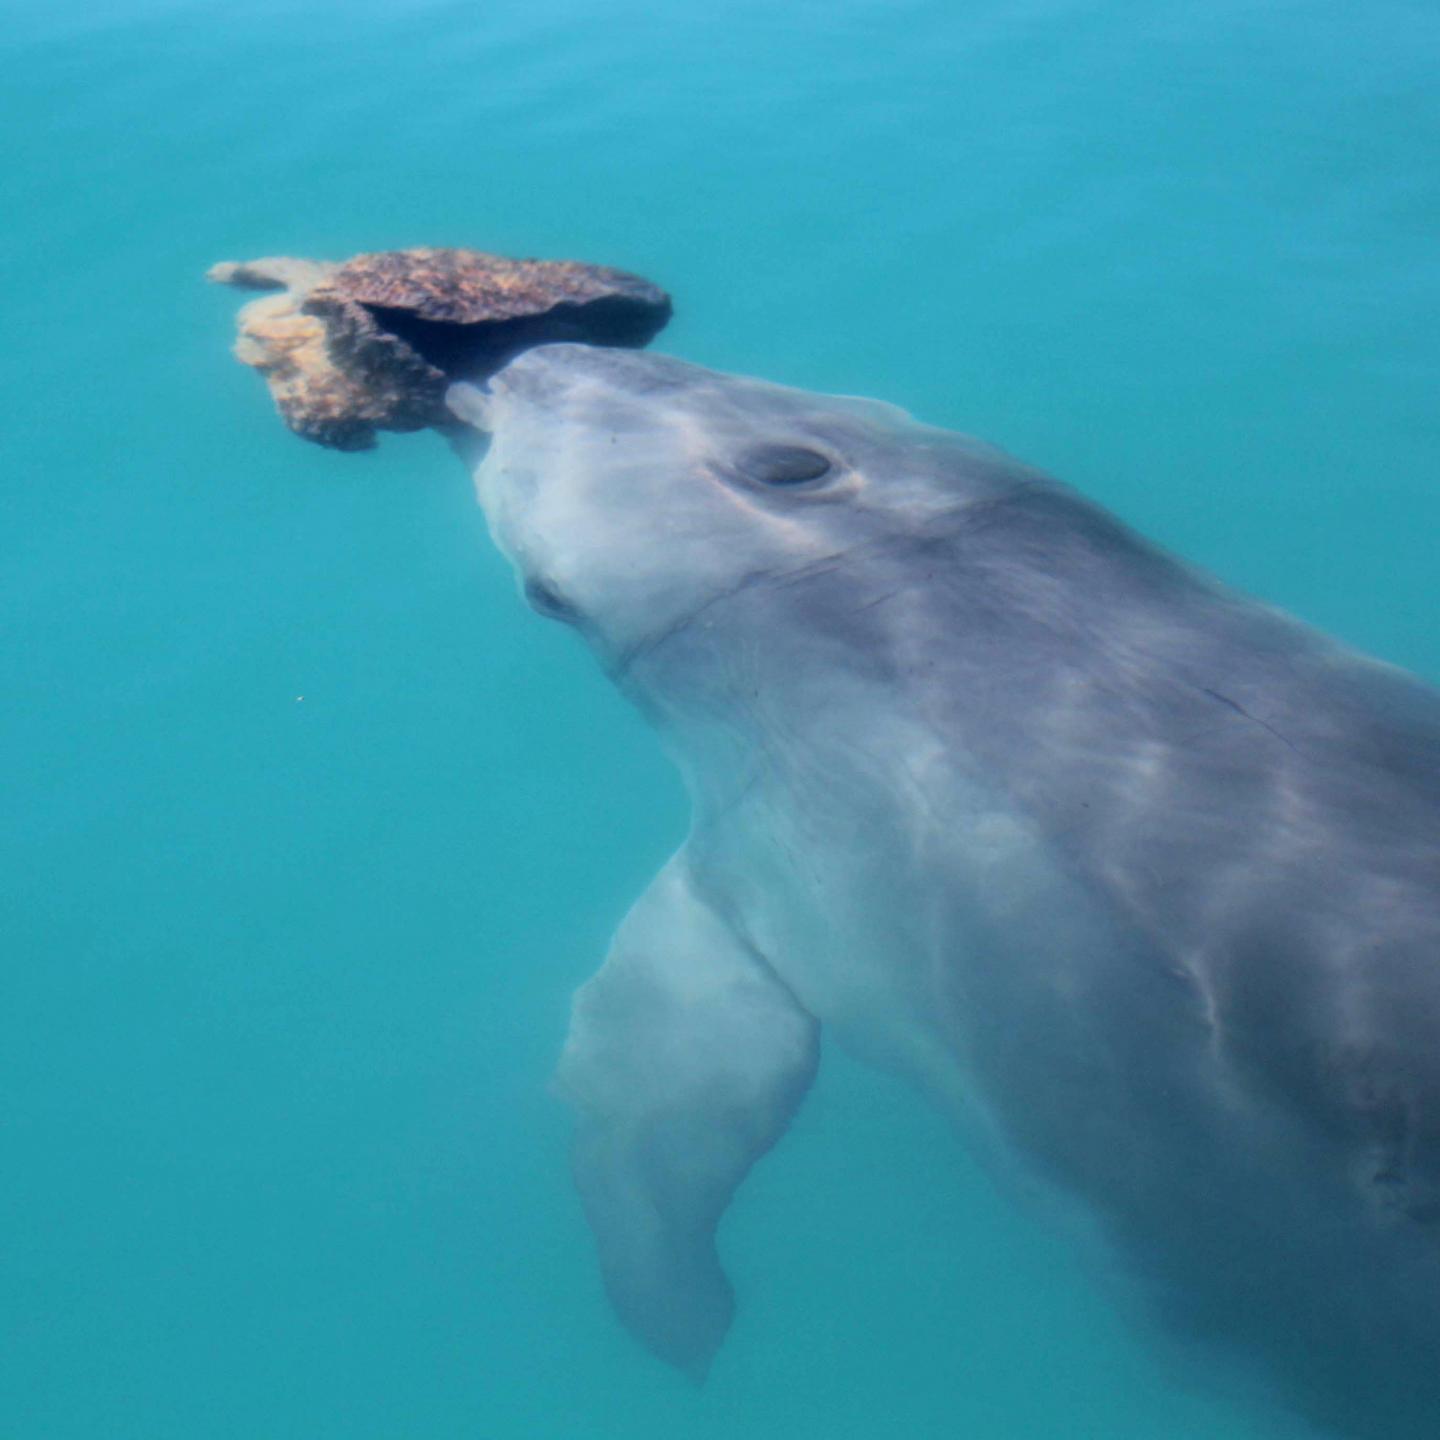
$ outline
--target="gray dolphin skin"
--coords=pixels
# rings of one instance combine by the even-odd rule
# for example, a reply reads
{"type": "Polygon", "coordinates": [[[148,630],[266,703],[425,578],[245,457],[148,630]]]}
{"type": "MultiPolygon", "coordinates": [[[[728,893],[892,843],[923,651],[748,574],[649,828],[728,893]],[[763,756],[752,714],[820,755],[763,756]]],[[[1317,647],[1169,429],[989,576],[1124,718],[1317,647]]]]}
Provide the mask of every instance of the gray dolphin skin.
{"type": "Polygon", "coordinates": [[[558,343],[524,352],[483,386],[455,385],[448,396],[490,526],[537,610],[571,623],[658,731],[694,801],[691,834],[622,923],[601,969],[577,994],[557,1084],[577,1113],[574,1168],[609,1293],[622,1320],[654,1353],[698,1377],[722,1342],[733,1304],[713,1243],[718,1221],[745,1172],[781,1135],[815,1075],[820,1029],[863,1059],[913,1080],[1000,1178],[1020,1180],[1132,1278],[1146,1315],[1224,1383],[1263,1389],[1323,1433],[1374,1440],[1440,1436],[1440,693],[1186,567],[1071,490],[993,450],[875,402],[813,395],[648,354],[558,343]]]}

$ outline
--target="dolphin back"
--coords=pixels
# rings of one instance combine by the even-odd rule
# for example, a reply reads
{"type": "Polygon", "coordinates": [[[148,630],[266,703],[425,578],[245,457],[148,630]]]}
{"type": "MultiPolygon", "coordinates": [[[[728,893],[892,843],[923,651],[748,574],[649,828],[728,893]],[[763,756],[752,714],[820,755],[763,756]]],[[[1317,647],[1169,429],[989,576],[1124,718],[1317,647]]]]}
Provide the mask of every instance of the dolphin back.
{"type": "Polygon", "coordinates": [[[1010,1117],[1065,1181],[1093,1199],[1154,1278],[1161,1306],[1183,1330],[1272,1360],[1305,1410],[1342,1434],[1390,1440],[1440,1434],[1440,693],[1410,675],[1352,652],[1282,613],[1231,592],[1173,560],[1088,502],[1058,487],[1024,490],[941,541],[925,692],[951,740],[983,766],[1112,921],[1123,957],[1093,975],[1082,1000],[1106,1061],[1123,1073],[1134,1149],[1120,1162],[1060,1133],[1074,1116],[1067,1104],[1048,1117],[1032,1086],[1010,1117]]]}

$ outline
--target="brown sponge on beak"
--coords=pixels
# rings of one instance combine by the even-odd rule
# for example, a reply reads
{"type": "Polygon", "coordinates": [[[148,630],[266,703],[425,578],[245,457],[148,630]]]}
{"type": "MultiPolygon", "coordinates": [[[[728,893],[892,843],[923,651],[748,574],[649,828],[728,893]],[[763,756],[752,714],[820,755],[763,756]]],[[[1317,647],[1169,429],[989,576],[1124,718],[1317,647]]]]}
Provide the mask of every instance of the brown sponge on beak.
{"type": "Polygon", "coordinates": [[[673,312],[669,295],[644,279],[615,269],[565,261],[519,260],[467,249],[422,248],[361,254],[343,263],[280,257],[216,264],[207,278],[246,289],[275,291],[241,309],[235,356],[264,374],[282,418],[292,431],[319,444],[346,451],[373,448],[377,430],[408,431],[448,425],[444,393],[454,380],[482,380],[526,348],[559,341],[642,348],[664,327],[673,312]]]}

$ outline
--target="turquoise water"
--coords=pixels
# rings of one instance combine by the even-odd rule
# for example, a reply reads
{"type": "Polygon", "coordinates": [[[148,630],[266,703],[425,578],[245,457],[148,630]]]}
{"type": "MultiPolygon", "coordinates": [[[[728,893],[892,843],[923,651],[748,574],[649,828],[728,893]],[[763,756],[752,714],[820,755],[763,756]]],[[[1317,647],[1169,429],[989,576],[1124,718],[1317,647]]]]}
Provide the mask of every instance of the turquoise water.
{"type": "Polygon", "coordinates": [[[545,1091],[572,988],[596,966],[614,922],[683,832],[683,799],[654,746],[568,634],[531,618],[487,542],[462,469],[433,436],[388,437],[373,456],[327,454],[283,433],[257,380],[227,358],[235,299],[199,281],[212,260],[444,243],[623,264],[672,288],[679,314],[662,347],[717,367],[894,400],[937,422],[978,432],[1074,481],[1174,548],[1366,648],[1440,679],[1440,178],[1440,12],[1419,3],[1213,3],[632,3],[221,5],[21,1],[1,30],[6,275],[0,881],[0,1434],[9,1439],[627,1440],[908,1436],[1019,1440],[1255,1440],[1281,1431],[1181,1385],[1114,1317],[1060,1248],[994,1195],[917,1099],[833,1053],[792,1134],[752,1177],[721,1236],[743,1313],[703,1392],[648,1360],[608,1315],[565,1164],[566,1118],[545,1091]]]}

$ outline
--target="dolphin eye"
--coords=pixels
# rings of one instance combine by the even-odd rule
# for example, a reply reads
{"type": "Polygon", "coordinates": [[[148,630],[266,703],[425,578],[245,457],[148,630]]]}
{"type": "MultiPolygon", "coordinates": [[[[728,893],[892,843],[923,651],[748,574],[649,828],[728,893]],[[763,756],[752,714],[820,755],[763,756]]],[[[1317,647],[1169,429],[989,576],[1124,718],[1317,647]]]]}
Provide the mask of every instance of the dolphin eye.
{"type": "Polygon", "coordinates": [[[804,447],[779,444],[762,444],[745,451],[737,460],[736,467],[743,477],[753,482],[769,486],[794,486],[814,481],[826,475],[832,468],[830,460],[817,452],[804,447]]]}

